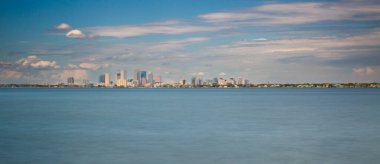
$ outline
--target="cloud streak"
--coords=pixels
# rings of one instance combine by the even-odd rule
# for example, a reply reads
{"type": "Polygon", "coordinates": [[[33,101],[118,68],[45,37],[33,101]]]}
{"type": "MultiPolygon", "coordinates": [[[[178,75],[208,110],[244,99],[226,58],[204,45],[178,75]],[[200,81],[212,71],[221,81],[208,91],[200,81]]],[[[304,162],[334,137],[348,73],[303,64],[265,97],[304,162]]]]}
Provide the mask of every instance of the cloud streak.
{"type": "Polygon", "coordinates": [[[135,37],[140,36],[156,34],[166,34],[168,35],[181,34],[197,32],[211,32],[218,31],[231,28],[226,26],[208,26],[194,25],[182,22],[174,21],[165,21],[167,22],[154,23],[139,25],[112,26],[108,26],[94,27],[85,28],[84,30],[90,33],[95,36],[101,36],[121,38],[135,37]]]}
{"type": "Polygon", "coordinates": [[[248,8],[244,10],[224,12],[209,13],[197,16],[202,20],[209,23],[234,23],[242,25],[269,26],[278,25],[291,25],[311,23],[326,21],[343,21],[347,20],[356,21],[361,21],[380,20],[380,5],[376,4],[359,4],[351,2],[345,3],[322,3],[311,2],[307,3],[292,3],[282,4],[282,3],[262,5],[262,6],[248,8]]]}

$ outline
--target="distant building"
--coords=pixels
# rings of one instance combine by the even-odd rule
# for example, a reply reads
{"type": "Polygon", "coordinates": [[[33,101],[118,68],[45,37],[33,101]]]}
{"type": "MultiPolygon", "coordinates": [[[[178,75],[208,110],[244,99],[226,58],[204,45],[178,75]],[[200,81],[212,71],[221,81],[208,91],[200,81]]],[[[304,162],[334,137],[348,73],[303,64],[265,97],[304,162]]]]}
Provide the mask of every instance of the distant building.
{"type": "Polygon", "coordinates": [[[110,74],[109,73],[105,73],[105,83],[104,83],[106,87],[110,87],[111,85],[110,78],[110,74]]]}
{"type": "Polygon", "coordinates": [[[139,78],[140,82],[139,80],[139,86],[145,86],[145,85],[147,82],[147,72],[145,71],[140,71],[139,76],[140,74],[140,80],[139,78]]]}
{"type": "Polygon", "coordinates": [[[74,84],[74,77],[68,77],[67,79],[67,83],[70,84],[74,84]]]}
{"type": "Polygon", "coordinates": [[[225,79],[221,78],[219,78],[218,81],[218,85],[222,85],[223,86],[227,84],[227,81],[225,79]]]}
{"type": "Polygon", "coordinates": [[[198,77],[196,80],[196,84],[194,85],[198,86],[203,85],[202,80],[202,78],[198,77]]]}
{"type": "Polygon", "coordinates": [[[191,84],[192,86],[196,86],[196,77],[192,77],[191,82],[191,84]]]}
{"type": "Polygon", "coordinates": [[[82,82],[83,85],[89,85],[90,83],[90,81],[86,79],[85,78],[82,82]]]}
{"type": "Polygon", "coordinates": [[[122,69],[120,73],[120,79],[125,80],[127,80],[127,71],[123,69],[122,69]]]}
{"type": "Polygon", "coordinates": [[[229,78],[226,83],[229,84],[235,85],[236,83],[235,84],[235,79],[233,78],[229,78]]]}
{"type": "Polygon", "coordinates": [[[120,80],[121,78],[121,74],[120,73],[116,73],[116,81],[120,80]]]}
{"type": "Polygon", "coordinates": [[[149,72],[148,77],[148,82],[151,86],[152,84],[153,86],[154,82],[153,72],[149,72]]]}
{"type": "Polygon", "coordinates": [[[126,76],[126,72],[125,70],[121,70],[120,73],[117,73],[116,86],[119,87],[127,87],[128,82],[127,81],[125,78],[126,76]]]}
{"type": "Polygon", "coordinates": [[[140,82],[140,76],[141,78],[140,74],[140,70],[139,69],[135,69],[134,72],[133,76],[134,74],[134,81],[136,82],[133,82],[137,85],[135,86],[139,86],[140,82]]]}
{"type": "Polygon", "coordinates": [[[182,79],[184,80],[180,80],[179,84],[181,85],[185,85],[186,84],[186,80],[182,79]]]}
{"type": "Polygon", "coordinates": [[[105,81],[105,75],[103,74],[99,76],[99,83],[103,83],[104,85],[105,81]]]}

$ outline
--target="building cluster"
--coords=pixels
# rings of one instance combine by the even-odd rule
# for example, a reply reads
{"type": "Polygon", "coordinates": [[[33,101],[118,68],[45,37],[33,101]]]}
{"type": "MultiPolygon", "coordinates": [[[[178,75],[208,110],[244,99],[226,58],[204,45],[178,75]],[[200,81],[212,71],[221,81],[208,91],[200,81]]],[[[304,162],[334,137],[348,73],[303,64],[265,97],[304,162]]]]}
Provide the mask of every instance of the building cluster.
{"type": "Polygon", "coordinates": [[[99,80],[96,86],[101,87],[160,87],[162,83],[161,78],[161,76],[156,76],[155,80],[154,77],[153,72],[141,71],[137,69],[133,71],[133,79],[127,79],[127,71],[122,69],[123,70],[121,70],[115,74],[115,78],[116,79],[112,80],[111,74],[108,72],[99,76],[99,80]]]}
{"type": "MultiPolygon", "coordinates": [[[[53,85],[47,84],[48,86],[69,87],[107,87],[130,88],[142,87],[149,88],[156,88],[160,87],[171,88],[238,88],[242,87],[249,88],[380,88],[380,83],[313,83],[291,84],[275,84],[271,83],[253,84],[246,79],[240,77],[234,78],[220,78],[204,79],[201,77],[192,77],[188,82],[186,79],[182,79],[177,82],[163,83],[160,75],[154,77],[153,72],[143,71],[138,70],[140,69],[134,69],[132,77],[134,78],[128,79],[127,76],[127,71],[122,69],[113,76],[108,72],[99,76],[98,83],[94,84],[89,82],[88,80],[84,80],[80,83],[75,83],[74,77],[67,77],[67,83],[62,83],[53,85]]],[[[45,86],[43,85],[37,85],[40,86],[45,86]]]]}
{"type": "Polygon", "coordinates": [[[75,83],[74,77],[67,77],[67,86],[79,85],[83,85],[87,86],[90,85],[96,87],[118,87],[122,88],[133,87],[145,87],[149,88],[158,87],[170,87],[183,88],[206,87],[238,87],[245,86],[249,85],[249,81],[240,77],[236,78],[218,78],[216,77],[212,79],[204,79],[201,77],[192,77],[190,81],[183,79],[178,82],[167,83],[163,83],[161,76],[154,77],[153,72],[143,71],[136,69],[133,72],[133,79],[128,79],[126,70],[123,69],[115,73],[114,80],[109,72],[99,75],[98,83],[94,84],[90,84],[88,80],[84,80],[81,84],[75,83]]]}
{"type": "Polygon", "coordinates": [[[199,77],[192,77],[190,82],[188,83],[187,84],[185,79],[180,80],[179,83],[176,83],[175,86],[184,87],[239,87],[249,85],[249,81],[240,77],[236,78],[230,78],[226,79],[222,78],[218,78],[216,77],[212,79],[207,79],[203,80],[203,78],[199,77]]]}

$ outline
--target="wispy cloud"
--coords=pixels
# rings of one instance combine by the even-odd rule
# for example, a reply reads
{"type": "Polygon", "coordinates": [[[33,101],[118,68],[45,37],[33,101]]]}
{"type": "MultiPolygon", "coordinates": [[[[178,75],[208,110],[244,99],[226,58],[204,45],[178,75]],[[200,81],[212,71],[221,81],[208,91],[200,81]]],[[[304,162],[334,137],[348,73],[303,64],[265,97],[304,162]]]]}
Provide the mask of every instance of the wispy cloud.
{"type": "Polygon", "coordinates": [[[270,56],[278,58],[282,58],[308,55],[329,60],[335,60],[345,58],[351,55],[356,55],[368,52],[373,52],[378,50],[378,45],[380,45],[380,29],[374,29],[365,34],[358,35],[339,38],[304,38],[284,39],[262,40],[249,40],[241,41],[209,48],[210,53],[215,54],[232,54],[242,56],[251,56],[266,57],[270,56]]]}
{"type": "Polygon", "coordinates": [[[81,63],[80,62],[79,67],[85,69],[97,70],[100,66],[98,64],[90,63],[81,63]]]}
{"type": "Polygon", "coordinates": [[[289,25],[311,23],[326,21],[343,21],[348,20],[357,21],[380,20],[380,5],[376,4],[367,4],[350,2],[344,3],[326,3],[309,2],[307,3],[282,3],[268,4],[256,7],[248,8],[243,10],[211,13],[199,15],[199,18],[206,22],[215,23],[221,23],[226,22],[257,26],[264,25],[289,25]]]}
{"type": "Polygon", "coordinates": [[[166,22],[153,23],[138,25],[113,26],[106,26],[94,27],[84,28],[85,31],[90,33],[95,36],[104,36],[122,38],[133,37],[154,34],[169,34],[169,35],[189,33],[196,32],[206,32],[219,31],[224,29],[228,29],[231,27],[223,26],[217,26],[199,25],[195,25],[183,22],[175,21],[164,21],[166,22]]]}

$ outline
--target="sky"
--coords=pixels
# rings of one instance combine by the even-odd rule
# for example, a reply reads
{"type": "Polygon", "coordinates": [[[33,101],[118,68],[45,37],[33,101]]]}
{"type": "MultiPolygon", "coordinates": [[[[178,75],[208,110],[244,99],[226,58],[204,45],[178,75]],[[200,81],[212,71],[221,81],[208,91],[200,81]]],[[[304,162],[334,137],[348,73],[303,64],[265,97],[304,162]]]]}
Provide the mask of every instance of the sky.
{"type": "Polygon", "coordinates": [[[0,5],[0,83],[48,83],[66,82],[68,77],[74,77],[76,81],[85,80],[96,82],[99,75],[110,72],[112,80],[120,69],[126,69],[128,79],[133,78],[133,69],[151,71],[155,76],[160,75],[164,82],[174,82],[184,79],[188,80],[192,77],[200,77],[204,79],[241,77],[255,83],[309,83],[332,82],[380,82],[380,2],[355,0],[339,1],[298,1],[294,0],[282,1],[222,0],[132,0],[125,1],[110,0],[1,0],[0,5]]]}

